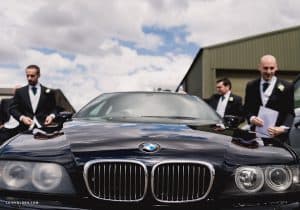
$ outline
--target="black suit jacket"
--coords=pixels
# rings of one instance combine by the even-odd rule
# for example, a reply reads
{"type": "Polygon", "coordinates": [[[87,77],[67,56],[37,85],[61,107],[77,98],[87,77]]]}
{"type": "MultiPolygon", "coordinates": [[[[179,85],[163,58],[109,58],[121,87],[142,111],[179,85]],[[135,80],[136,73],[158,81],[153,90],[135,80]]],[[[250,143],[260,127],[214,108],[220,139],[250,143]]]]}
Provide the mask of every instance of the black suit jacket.
{"type": "MultiPolygon", "coordinates": [[[[289,127],[292,125],[294,116],[295,116],[294,109],[294,90],[292,85],[286,81],[277,78],[277,80],[271,95],[266,105],[266,107],[270,108],[279,112],[279,114],[276,122],[276,126],[284,125],[289,127]]],[[[262,106],[262,102],[260,92],[260,78],[255,80],[251,81],[247,84],[246,89],[244,109],[245,116],[249,122],[251,116],[257,116],[259,111],[260,106],[262,106]]]]}
{"type": "Polygon", "coordinates": [[[13,100],[12,98],[7,98],[9,99],[3,99],[1,100],[0,111],[0,125],[3,124],[8,121],[10,117],[9,108],[9,107],[13,100]]]}
{"type": "MultiPolygon", "coordinates": [[[[242,98],[239,96],[231,93],[229,97],[229,99],[233,99],[232,100],[228,100],[228,102],[226,106],[224,115],[232,115],[241,117],[243,116],[242,107],[242,98]]],[[[210,98],[204,100],[216,111],[218,103],[221,96],[222,95],[216,94],[215,94],[210,97],[210,98]]]]}
{"type": "Polygon", "coordinates": [[[17,89],[13,98],[13,101],[10,106],[10,112],[13,116],[13,117],[19,121],[20,117],[20,116],[24,115],[29,117],[33,119],[34,115],[42,126],[44,125],[45,118],[50,114],[52,113],[56,115],[57,114],[56,109],[56,103],[54,95],[54,91],[45,87],[41,85],[41,92],[39,100],[36,111],[35,112],[33,111],[28,91],[29,87],[28,85],[21,88],[17,89]]]}

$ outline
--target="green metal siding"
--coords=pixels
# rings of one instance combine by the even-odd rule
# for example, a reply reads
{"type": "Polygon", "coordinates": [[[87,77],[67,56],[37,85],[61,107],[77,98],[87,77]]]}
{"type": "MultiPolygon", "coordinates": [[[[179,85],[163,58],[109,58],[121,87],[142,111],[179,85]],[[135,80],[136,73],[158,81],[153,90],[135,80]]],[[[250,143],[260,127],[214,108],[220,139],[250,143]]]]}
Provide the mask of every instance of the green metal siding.
{"type": "Polygon", "coordinates": [[[300,28],[293,31],[284,32],[267,36],[260,37],[255,39],[251,39],[218,47],[208,48],[210,55],[211,64],[211,68],[221,68],[244,69],[256,69],[260,57],[265,54],[271,54],[277,57],[279,65],[283,69],[293,71],[300,71],[300,61],[299,57],[300,53],[300,28]]]}
{"type": "Polygon", "coordinates": [[[186,82],[186,87],[185,87],[187,92],[193,95],[196,95],[200,97],[202,96],[202,86],[201,84],[203,79],[202,70],[202,64],[203,58],[202,60],[202,55],[199,56],[200,59],[195,60],[193,67],[186,79],[185,84],[186,82]]]}
{"type": "MultiPolygon", "coordinates": [[[[280,71],[285,71],[292,75],[296,75],[300,70],[300,26],[292,28],[256,36],[246,38],[226,43],[203,48],[202,50],[195,59],[194,63],[191,67],[186,78],[187,92],[196,95],[206,97],[210,96],[215,90],[216,72],[219,71],[219,76],[222,75],[221,71],[226,70],[225,75],[229,75],[228,70],[233,74],[236,72],[247,71],[240,78],[240,83],[245,84],[250,78],[257,77],[258,74],[257,69],[260,57],[265,54],[272,54],[277,58],[280,71]],[[246,79],[244,75],[250,75],[246,79]]],[[[233,76],[235,81],[238,81],[240,73],[233,76]]],[[[237,91],[241,94],[244,90],[237,91]]],[[[237,87],[241,88],[239,83],[237,87]]]]}

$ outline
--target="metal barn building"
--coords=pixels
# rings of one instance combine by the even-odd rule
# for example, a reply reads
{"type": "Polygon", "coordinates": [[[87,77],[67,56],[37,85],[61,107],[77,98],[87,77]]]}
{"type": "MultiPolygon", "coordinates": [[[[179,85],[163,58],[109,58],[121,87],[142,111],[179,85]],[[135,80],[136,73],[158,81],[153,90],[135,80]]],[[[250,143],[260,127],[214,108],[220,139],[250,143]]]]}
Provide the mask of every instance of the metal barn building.
{"type": "Polygon", "coordinates": [[[289,28],[249,37],[224,43],[206,47],[200,49],[187,73],[179,85],[177,90],[181,87],[190,94],[205,98],[208,97],[215,92],[215,84],[216,80],[227,76],[233,83],[232,91],[237,94],[244,97],[245,86],[247,82],[260,76],[259,72],[257,69],[260,57],[265,54],[273,54],[277,59],[279,70],[277,74],[280,78],[292,81],[300,71],[300,26],[289,28]]]}

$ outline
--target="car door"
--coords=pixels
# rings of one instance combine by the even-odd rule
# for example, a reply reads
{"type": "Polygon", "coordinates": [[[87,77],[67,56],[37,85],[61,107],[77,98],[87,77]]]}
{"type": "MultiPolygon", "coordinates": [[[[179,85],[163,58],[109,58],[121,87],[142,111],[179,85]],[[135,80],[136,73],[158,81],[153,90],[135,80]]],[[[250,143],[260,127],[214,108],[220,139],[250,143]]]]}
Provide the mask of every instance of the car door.
{"type": "Polygon", "coordinates": [[[295,117],[293,125],[290,132],[290,136],[289,138],[291,146],[293,147],[299,156],[300,156],[300,74],[294,82],[294,93],[295,107],[295,111],[296,117],[295,117]]]}

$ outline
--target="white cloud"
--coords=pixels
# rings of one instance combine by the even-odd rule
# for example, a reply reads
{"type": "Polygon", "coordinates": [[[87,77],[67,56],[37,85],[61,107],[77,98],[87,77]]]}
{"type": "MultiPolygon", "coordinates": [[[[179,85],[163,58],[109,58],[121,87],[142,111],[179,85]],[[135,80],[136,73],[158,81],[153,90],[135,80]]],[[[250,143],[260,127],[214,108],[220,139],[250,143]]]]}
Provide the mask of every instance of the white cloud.
{"type": "Polygon", "coordinates": [[[218,43],[240,38],[248,36],[280,29],[297,25],[300,25],[300,13],[298,12],[300,8],[300,2],[296,0],[275,0],[277,1],[269,0],[261,1],[257,0],[249,1],[225,0],[223,1],[193,1],[193,7],[189,7],[187,14],[188,29],[191,33],[188,40],[197,43],[202,46],[205,45],[205,46],[218,43]]]}
{"type": "Polygon", "coordinates": [[[292,26],[300,25],[300,0],[255,0],[251,1],[229,0],[133,0],[128,1],[120,0],[92,0],[86,1],[66,0],[62,1],[56,0],[48,1],[44,0],[2,0],[0,6],[0,67],[0,83],[3,88],[17,84],[26,84],[24,69],[27,65],[34,63],[40,65],[42,69],[41,83],[53,88],[61,88],[71,102],[77,109],[92,98],[103,92],[133,90],[151,90],[157,87],[175,89],[192,63],[193,57],[183,54],[178,54],[177,48],[188,41],[200,46],[214,44],[256,34],[292,26]],[[149,29],[153,27],[166,31],[175,27],[185,29],[186,37],[175,34],[174,46],[170,47],[173,51],[160,52],[158,49],[166,44],[163,36],[155,33],[144,33],[145,27],[149,29]],[[142,54],[134,48],[140,48],[160,53],[148,55],[142,54]],[[131,48],[124,46],[121,42],[130,43],[131,48]],[[72,59],[67,58],[64,53],[71,54],[72,59]],[[43,49],[50,50],[51,54],[47,51],[43,53],[43,49]]]}
{"type": "Polygon", "coordinates": [[[106,49],[116,48],[118,53],[101,56],[95,56],[79,55],[72,61],[56,53],[47,55],[35,50],[27,50],[23,59],[20,61],[21,69],[0,69],[0,72],[6,72],[5,77],[0,77],[0,83],[8,87],[17,84],[26,84],[24,68],[29,64],[38,64],[41,68],[41,75],[40,82],[46,86],[52,88],[60,88],[77,110],[91,99],[104,92],[139,90],[152,90],[159,87],[175,90],[176,86],[180,82],[192,60],[191,57],[182,55],[152,56],[139,55],[135,50],[120,46],[117,42],[107,41],[104,47],[106,49]]]}

